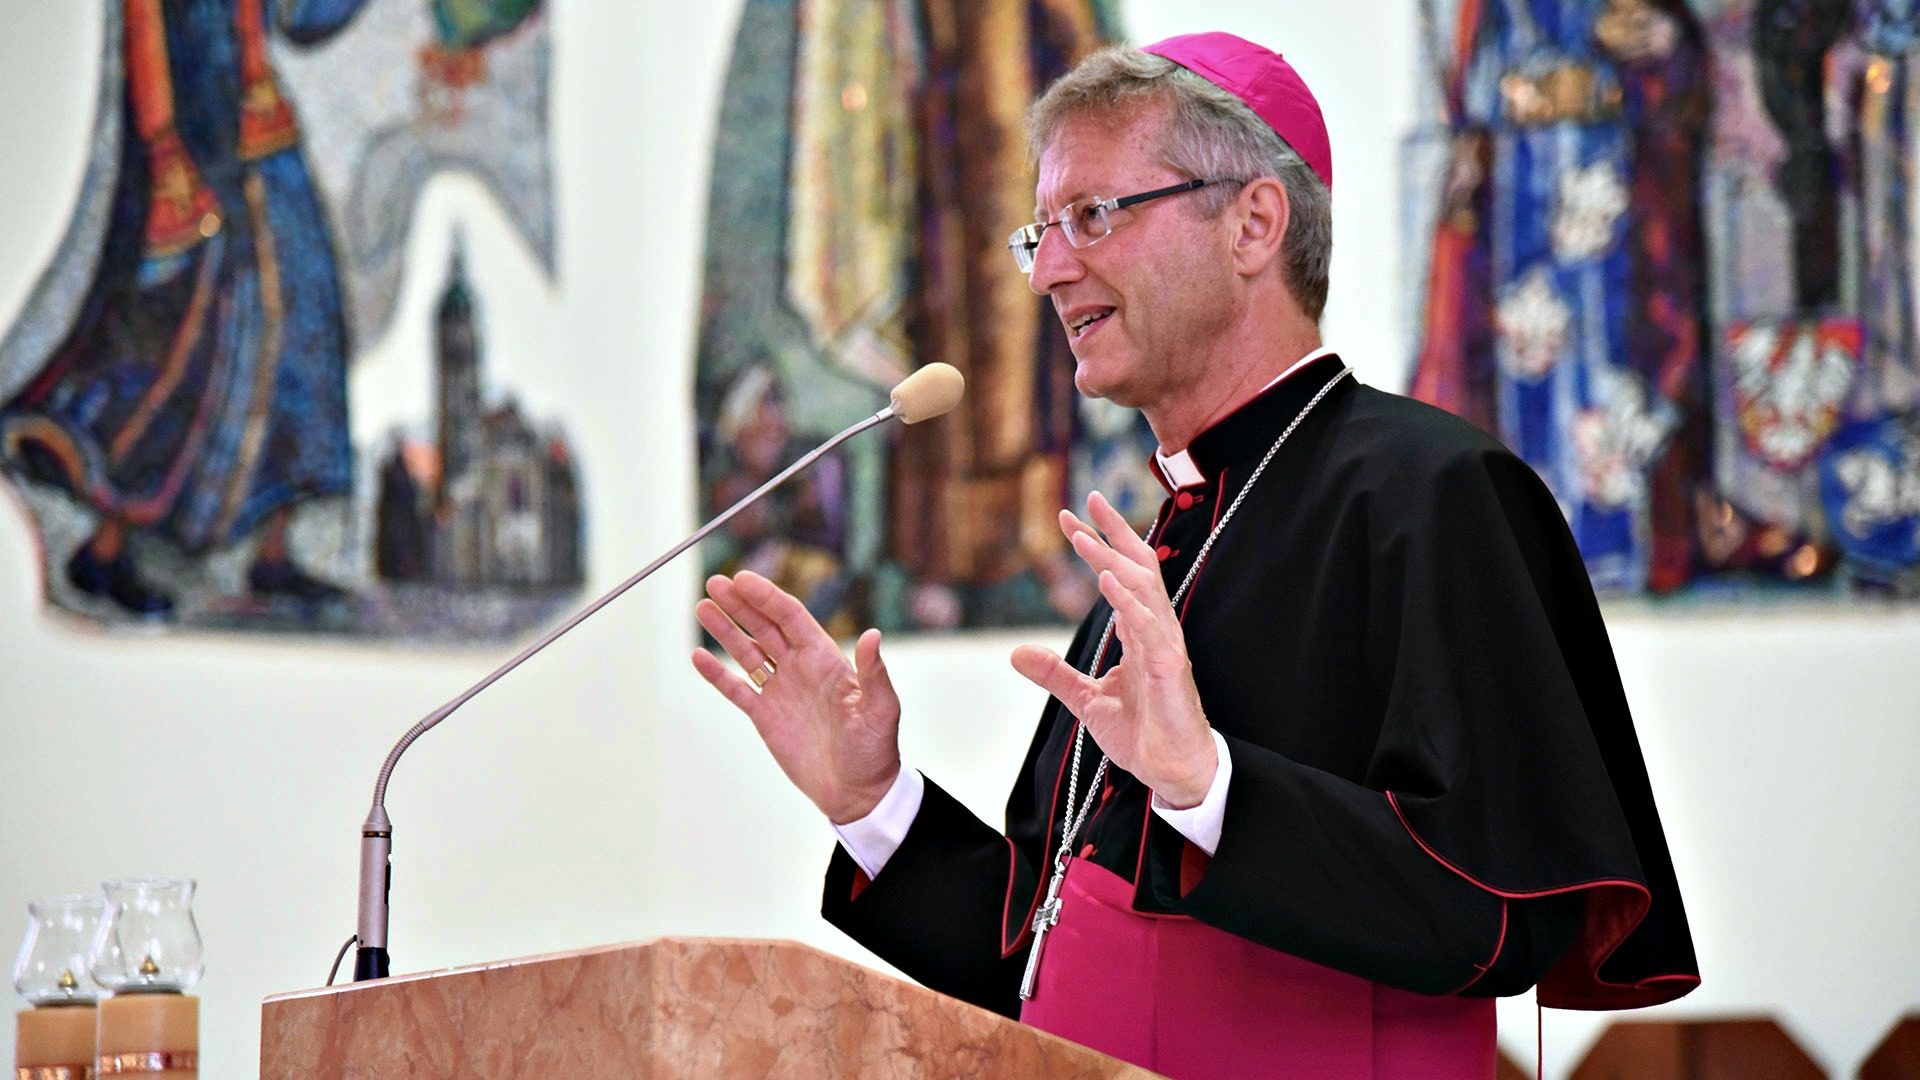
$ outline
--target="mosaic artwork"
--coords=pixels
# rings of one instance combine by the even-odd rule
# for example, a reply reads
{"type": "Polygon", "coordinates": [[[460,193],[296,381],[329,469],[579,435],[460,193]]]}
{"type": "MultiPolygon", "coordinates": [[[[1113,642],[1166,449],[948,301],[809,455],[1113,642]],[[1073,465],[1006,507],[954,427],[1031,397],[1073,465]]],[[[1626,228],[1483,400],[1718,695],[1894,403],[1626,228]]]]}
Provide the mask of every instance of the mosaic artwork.
{"type": "Polygon", "coordinates": [[[1920,13],[1906,0],[1427,0],[1419,8],[1432,78],[1425,89],[1435,122],[1412,137],[1406,154],[1418,356],[1411,393],[1467,417],[1502,439],[1541,473],[1565,511],[1597,586],[1617,594],[1920,596],[1920,361],[1916,361],[1911,118],[1920,102],[1914,51],[1920,13]]]}
{"type": "Polygon", "coordinates": [[[432,381],[438,390],[432,437],[400,432],[371,455],[351,445],[346,374],[358,347],[379,339],[392,316],[412,210],[427,179],[450,168],[479,176],[549,274],[553,245],[546,126],[548,27],[538,0],[113,0],[105,5],[102,66],[89,160],[66,237],[0,346],[0,465],[38,527],[49,603],[96,623],[454,638],[498,638],[543,620],[581,580],[579,497],[570,453],[557,429],[525,419],[510,401],[482,402],[478,310],[457,254],[439,309],[432,381]]]}
{"type": "Polygon", "coordinates": [[[757,569],[799,595],[830,631],[1007,626],[1080,617],[1094,589],[1058,532],[1055,513],[1097,485],[1129,514],[1150,518],[1162,495],[1144,466],[1153,441],[1135,413],[1076,395],[1064,335],[1007,256],[1006,236],[1032,217],[1033,181],[1021,127],[1025,106],[1046,84],[1115,33],[1107,5],[1079,0],[747,0],[733,49],[715,147],[696,384],[703,517],[724,509],[823,439],[885,405],[891,385],[921,363],[948,361],[966,374],[969,392],[956,412],[931,423],[873,433],[848,444],[702,545],[709,572],[757,569]]]}

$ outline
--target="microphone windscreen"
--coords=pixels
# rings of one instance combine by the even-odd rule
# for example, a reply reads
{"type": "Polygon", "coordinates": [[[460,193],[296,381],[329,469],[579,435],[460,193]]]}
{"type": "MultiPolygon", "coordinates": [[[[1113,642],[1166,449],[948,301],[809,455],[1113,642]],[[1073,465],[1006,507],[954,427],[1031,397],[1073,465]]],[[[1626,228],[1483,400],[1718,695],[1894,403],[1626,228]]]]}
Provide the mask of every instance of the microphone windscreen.
{"type": "Polygon", "coordinates": [[[964,393],[965,380],[961,373],[949,364],[937,362],[920,368],[896,385],[891,394],[892,407],[896,415],[906,423],[911,424],[942,415],[954,408],[964,393]]]}

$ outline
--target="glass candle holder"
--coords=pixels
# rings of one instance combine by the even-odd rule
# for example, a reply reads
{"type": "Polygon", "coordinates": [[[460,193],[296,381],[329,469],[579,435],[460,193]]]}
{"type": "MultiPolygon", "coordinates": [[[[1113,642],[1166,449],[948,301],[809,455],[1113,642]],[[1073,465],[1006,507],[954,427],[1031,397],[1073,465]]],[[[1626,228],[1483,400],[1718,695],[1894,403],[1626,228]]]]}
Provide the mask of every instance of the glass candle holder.
{"type": "Polygon", "coordinates": [[[183,992],[191,988],[204,973],[202,941],[190,908],[196,885],[191,879],[161,878],[129,878],[103,882],[107,910],[89,954],[89,972],[96,983],[115,994],[183,992]]]}
{"type": "Polygon", "coordinates": [[[106,901],[100,895],[80,894],[33,899],[28,905],[29,919],[27,932],[12,970],[15,989],[33,1006],[88,1005],[97,1002],[98,992],[89,978],[90,950],[106,909],[106,901]]]}

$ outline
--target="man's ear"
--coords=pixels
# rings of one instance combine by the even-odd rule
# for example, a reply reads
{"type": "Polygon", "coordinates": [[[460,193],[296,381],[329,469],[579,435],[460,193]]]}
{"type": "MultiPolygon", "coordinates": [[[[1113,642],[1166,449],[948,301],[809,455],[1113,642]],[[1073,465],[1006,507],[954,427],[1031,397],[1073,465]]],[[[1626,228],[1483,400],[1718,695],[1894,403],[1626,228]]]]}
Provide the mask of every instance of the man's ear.
{"type": "Polygon", "coordinates": [[[1274,177],[1259,177],[1245,185],[1232,207],[1238,227],[1233,238],[1233,261],[1236,272],[1248,277],[1257,276],[1280,257],[1291,214],[1290,204],[1284,186],[1274,177]]]}

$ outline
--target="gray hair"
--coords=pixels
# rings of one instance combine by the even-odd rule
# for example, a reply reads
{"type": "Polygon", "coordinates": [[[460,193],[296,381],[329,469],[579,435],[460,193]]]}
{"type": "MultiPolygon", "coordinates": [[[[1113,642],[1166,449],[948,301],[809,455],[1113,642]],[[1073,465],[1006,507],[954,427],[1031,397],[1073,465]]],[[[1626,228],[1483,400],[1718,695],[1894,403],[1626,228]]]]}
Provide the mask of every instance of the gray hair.
{"type": "MultiPolygon", "coordinates": [[[[1142,104],[1170,103],[1172,111],[1159,137],[1160,163],[1191,178],[1277,179],[1286,191],[1291,216],[1283,242],[1284,281],[1304,313],[1317,323],[1326,303],[1332,238],[1330,190],[1295,151],[1241,100],[1202,77],[1162,57],[1122,45],[1096,51],[1055,82],[1027,112],[1029,149],[1037,156],[1070,118],[1089,114],[1114,117],[1142,104]]],[[[1203,188],[1187,198],[1195,213],[1216,216],[1235,196],[1233,188],[1223,185],[1203,188]]]]}

